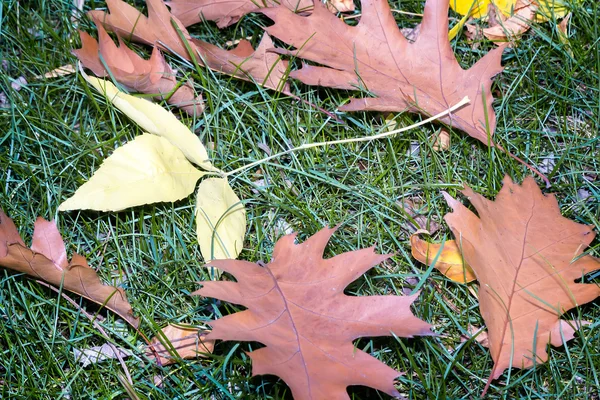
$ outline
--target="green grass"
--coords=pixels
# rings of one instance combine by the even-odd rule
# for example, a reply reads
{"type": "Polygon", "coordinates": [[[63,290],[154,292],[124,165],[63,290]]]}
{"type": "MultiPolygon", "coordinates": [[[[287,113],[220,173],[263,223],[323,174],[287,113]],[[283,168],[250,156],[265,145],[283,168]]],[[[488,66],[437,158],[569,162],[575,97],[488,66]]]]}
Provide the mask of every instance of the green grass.
{"type": "MultiPolygon", "coordinates": [[[[434,123],[392,139],[309,150],[287,156],[236,176],[231,183],[248,208],[248,231],[241,260],[268,260],[277,237],[276,221],[287,221],[303,240],[326,225],[341,224],[325,254],[329,256],[376,244],[379,253],[396,252],[396,256],[351,284],[347,292],[358,295],[397,294],[426,278],[413,313],[434,325],[439,337],[410,339],[379,338],[358,340],[357,345],[405,374],[398,379],[399,390],[410,399],[479,397],[493,364],[488,351],[474,341],[460,343],[469,325],[483,326],[476,300],[464,286],[457,285],[412,260],[408,241],[411,219],[400,205],[407,199],[421,204],[417,211],[431,223],[442,224],[435,238],[451,237],[442,217],[449,210],[440,193],[443,189],[456,196],[463,183],[493,199],[506,173],[519,182],[531,172],[502,153],[491,150],[460,132],[451,132],[452,146],[448,152],[433,152],[430,138],[440,127],[434,123]],[[268,177],[269,186],[259,189],[252,183],[268,177]],[[421,144],[418,154],[408,155],[414,142],[421,144]]],[[[239,310],[236,306],[189,296],[208,275],[195,240],[192,196],[173,204],[156,204],[114,213],[81,212],[57,213],[58,205],[73,193],[114,149],[141,133],[138,128],[75,75],[40,81],[33,77],[76,60],[68,51],[79,45],[69,0],[5,1],[1,3],[0,57],[8,67],[0,72],[0,87],[10,106],[0,109],[0,206],[13,218],[28,242],[36,216],[56,218],[69,252],[83,253],[105,282],[118,278],[142,321],[141,331],[149,338],[165,324],[178,322],[204,326],[208,320],[239,310]],[[12,81],[22,75],[30,82],[18,92],[9,87],[12,81]]],[[[588,0],[573,8],[571,58],[559,40],[555,21],[534,26],[516,48],[504,52],[505,72],[496,79],[493,89],[498,120],[497,142],[535,167],[553,154],[557,165],[548,173],[564,216],[600,228],[600,77],[600,7],[597,1],[588,0]],[[590,195],[584,201],[577,193],[582,190],[590,195]]],[[[0,398],[99,399],[134,397],[119,378],[123,373],[118,361],[106,361],[83,369],[73,358],[73,348],[86,348],[107,342],[82,312],[49,289],[21,275],[0,270],[0,398]]],[[[175,58],[169,58],[174,66],[193,79],[207,101],[207,111],[196,119],[183,119],[206,143],[213,142],[213,164],[227,171],[267,155],[258,145],[265,142],[274,153],[303,143],[370,135],[381,129],[382,117],[379,113],[337,114],[347,125],[338,124],[307,105],[239,81],[205,71],[195,71],[175,58]]],[[[244,352],[257,347],[256,343],[219,343],[211,360],[189,360],[162,369],[152,364],[140,351],[144,341],[109,313],[99,311],[112,343],[137,353],[125,362],[134,382],[132,388],[140,399],[243,399],[292,398],[286,385],[273,376],[250,377],[252,364],[244,352]],[[161,388],[154,385],[156,375],[165,379],[161,388]]],[[[565,319],[584,319],[593,322],[565,347],[549,349],[550,361],[531,370],[513,370],[492,384],[488,398],[599,399],[600,361],[600,303],[596,301],[569,312],[565,319]]],[[[254,34],[256,39],[265,20],[252,15],[236,26],[219,32],[211,23],[192,29],[192,33],[216,44],[254,34]]],[[[351,95],[343,91],[312,88],[293,82],[293,92],[321,107],[333,111],[351,95]]],[[[452,44],[463,67],[474,64],[490,47],[488,42],[473,50],[462,35],[452,44]]],[[[349,390],[353,399],[386,398],[372,389],[354,387],[349,390]]],[[[409,0],[394,3],[396,9],[421,13],[423,1],[409,0]]],[[[94,315],[98,310],[94,305],[72,294],[78,305],[94,315]]],[[[420,120],[415,115],[397,115],[401,127],[420,120]]],[[[397,16],[401,26],[413,26],[420,18],[397,16]]],[[[597,238],[588,253],[600,257],[597,238]]],[[[105,6],[102,2],[86,2],[86,9],[105,6]]],[[[92,33],[89,21],[81,20],[80,26],[92,33]]]]}

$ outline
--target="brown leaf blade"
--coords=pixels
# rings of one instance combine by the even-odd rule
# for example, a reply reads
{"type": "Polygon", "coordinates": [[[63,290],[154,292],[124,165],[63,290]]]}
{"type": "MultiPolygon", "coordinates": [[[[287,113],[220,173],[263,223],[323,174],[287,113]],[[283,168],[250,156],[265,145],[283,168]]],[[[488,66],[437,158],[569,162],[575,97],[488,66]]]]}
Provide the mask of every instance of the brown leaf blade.
{"type": "Polygon", "coordinates": [[[349,399],[345,388],[350,385],[363,385],[375,388],[391,395],[399,395],[392,382],[400,373],[354,347],[352,341],[360,337],[396,335],[402,337],[412,337],[418,335],[432,335],[431,326],[413,315],[409,308],[417,296],[376,296],[358,297],[344,295],[344,288],[374,266],[387,259],[390,255],[378,255],[370,248],[341,254],[329,259],[323,259],[323,251],[335,229],[325,228],[301,244],[294,244],[295,235],[288,235],[277,241],[271,262],[264,267],[244,261],[228,260],[213,261],[210,265],[231,273],[238,282],[203,282],[203,288],[194,293],[242,305],[248,309],[212,322],[213,331],[208,335],[209,339],[256,341],[267,346],[249,354],[253,362],[253,375],[266,374],[277,375],[289,385],[295,399],[349,399]]]}
{"type": "Polygon", "coordinates": [[[103,24],[104,28],[130,40],[156,46],[190,60],[194,57],[201,65],[205,65],[213,70],[245,80],[252,81],[265,87],[285,93],[289,93],[289,86],[286,82],[287,61],[281,60],[278,55],[266,52],[266,49],[272,46],[270,39],[265,35],[256,51],[252,51],[252,47],[247,42],[241,43],[243,51],[236,49],[228,51],[211,44],[192,38],[182,23],[173,15],[169,11],[161,0],[146,0],[148,11],[147,17],[133,7],[121,0],[107,0],[108,12],[98,10],[90,11],[88,15],[103,24]],[[190,46],[194,55],[190,55],[186,47],[186,41],[190,46]],[[176,24],[185,41],[181,39],[178,31],[173,25],[171,21],[176,24]]]}
{"type": "Polygon", "coordinates": [[[494,364],[490,377],[490,381],[499,377],[508,367],[529,368],[548,359],[546,348],[548,344],[559,346],[571,339],[580,324],[573,324],[559,318],[565,312],[577,306],[591,301],[600,295],[600,289],[597,285],[574,282],[590,272],[600,268],[600,261],[590,256],[581,256],[584,249],[589,246],[595,235],[591,228],[563,217],[553,194],[544,196],[532,177],[526,178],[522,185],[515,184],[507,177],[495,201],[491,201],[467,188],[463,191],[477,211],[478,216],[445,193],[446,200],[454,211],[444,216],[455,236],[461,238],[463,256],[474,271],[481,286],[479,291],[480,309],[488,329],[490,349],[494,364]]]}
{"type": "Polygon", "coordinates": [[[187,82],[179,87],[175,72],[168,64],[159,50],[155,47],[149,60],[145,60],[127,47],[119,36],[119,47],[112,40],[101,23],[96,23],[99,38],[98,42],[85,32],[79,31],[83,48],[72,51],[85,67],[91,69],[97,77],[104,77],[109,75],[109,71],[115,80],[131,90],[152,95],[159,99],[166,98],[167,102],[182,109],[191,115],[198,115],[203,111],[202,96],[196,94],[191,83],[187,82]],[[106,70],[105,65],[101,62],[102,58],[110,71],[106,70]]]}
{"type": "Polygon", "coordinates": [[[420,32],[415,42],[411,43],[402,35],[386,0],[362,0],[362,18],[357,26],[350,26],[335,17],[316,1],[313,13],[306,17],[296,15],[284,7],[267,8],[260,11],[276,23],[266,29],[268,33],[299,50],[291,51],[277,50],[285,54],[291,54],[321,64],[326,67],[306,66],[290,75],[307,84],[354,90],[358,89],[365,90],[377,96],[354,99],[339,109],[346,111],[372,110],[397,112],[407,110],[428,115],[435,115],[457,103],[466,96],[471,100],[470,104],[441,120],[461,130],[487,145],[491,144],[496,122],[494,111],[492,107],[493,96],[491,92],[492,78],[503,70],[500,63],[503,47],[492,50],[468,70],[463,70],[456,60],[447,37],[448,27],[448,0],[427,0],[420,32]]]}
{"type": "Polygon", "coordinates": [[[67,290],[82,296],[113,311],[135,327],[139,326],[139,319],[134,317],[132,309],[123,290],[112,286],[104,285],[100,280],[97,274],[87,263],[86,259],[78,254],[74,254],[70,263],[68,263],[64,243],[54,222],[38,218],[34,227],[32,248],[27,248],[19,236],[18,230],[11,219],[0,208],[0,265],[5,267],[45,281],[56,286],[62,286],[67,290]]]}
{"type": "Polygon", "coordinates": [[[214,346],[214,341],[205,339],[208,332],[195,328],[178,326],[170,324],[161,330],[162,334],[152,338],[151,343],[154,348],[150,356],[158,359],[161,365],[163,366],[175,363],[178,357],[182,359],[189,359],[199,357],[206,357],[202,354],[212,353],[214,346]],[[164,343],[166,339],[169,343],[164,343]]]}

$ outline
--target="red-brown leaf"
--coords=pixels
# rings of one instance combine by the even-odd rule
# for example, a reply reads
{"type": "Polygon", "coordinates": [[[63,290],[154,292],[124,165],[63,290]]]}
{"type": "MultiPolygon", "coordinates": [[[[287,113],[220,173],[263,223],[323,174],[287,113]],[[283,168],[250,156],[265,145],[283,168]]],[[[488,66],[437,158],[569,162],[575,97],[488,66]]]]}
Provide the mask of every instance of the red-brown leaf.
{"type": "Polygon", "coordinates": [[[456,237],[461,239],[463,258],[473,269],[480,285],[479,296],[481,313],[487,325],[490,349],[494,364],[490,380],[498,378],[507,367],[527,368],[548,360],[547,344],[558,346],[571,339],[581,322],[572,323],[559,319],[562,314],[575,307],[593,300],[600,295],[600,287],[596,284],[574,283],[589,272],[600,269],[600,261],[590,256],[580,256],[592,241],[595,235],[590,226],[579,224],[562,216],[554,195],[544,195],[531,177],[526,178],[522,185],[515,184],[507,177],[495,201],[488,200],[467,187],[463,192],[477,211],[477,216],[458,201],[445,194],[446,199],[453,211],[444,217],[456,237]]]}
{"type": "Polygon", "coordinates": [[[350,385],[363,385],[373,387],[391,395],[399,395],[392,382],[400,373],[367,354],[355,348],[352,341],[360,337],[396,335],[402,337],[412,337],[418,335],[432,335],[429,324],[415,317],[409,309],[417,296],[348,296],[344,294],[345,287],[369,269],[391,256],[375,254],[374,247],[345,253],[329,259],[322,259],[324,248],[335,229],[324,229],[300,244],[294,244],[295,235],[288,235],[277,241],[271,262],[264,267],[244,261],[228,260],[213,261],[210,265],[232,274],[238,282],[203,282],[203,288],[194,293],[242,305],[248,309],[212,322],[213,331],[207,337],[213,339],[260,342],[267,346],[249,353],[253,363],[253,375],[268,374],[277,375],[289,385],[295,399],[349,399],[345,388],[350,385]]]}
{"type": "Polygon", "coordinates": [[[260,85],[289,94],[289,86],[285,81],[287,62],[283,60],[276,54],[265,51],[273,45],[271,39],[265,35],[255,52],[247,52],[248,42],[242,41],[239,46],[243,46],[244,51],[235,50],[227,51],[216,46],[196,39],[192,39],[182,23],[168,11],[164,3],[160,0],[145,0],[148,7],[148,17],[144,16],[141,12],[121,0],[107,0],[108,12],[98,10],[90,11],[90,17],[102,23],[105,28],[118,34],[119,36],[139,42],[158,46],[162,49],[179,55],[189,60],[193,59],[186,49],[185,43],[172,25],[171,20],[176,24],[193,51],[198,62],[214,70],[242,79],[255,82],[260,85]]]}
{"type": "Polygon", "coordinates": [[[294,14],[285,7],[266,8],[261,11],[276,23],[266,29],[269,34],[298,49],[294,51],[277,50],[281,53],[290,54],[324,65],[323,67],[305,65],[302,69],[292,72],[291,76],[307,84],[353,90],[361,88],[377,96],[354,99],[339,109],[346,111],[373,110],[386,111],[401,111],[408,110],[434,116],[457,103],[465,96],[470,97],[470,104],[441,120],[463,131],[488,145],[497,123],[492,105],[493,97],[491,91],[492,77],[503,71],[500,63],[503,47],[491,51],[468,70],[462,69],[455,58],[448,39],[448,0],[427,0],[419,35],[414,43],[410,43],[402,34],[390,10],[387,0],[362,0],[362,16],[358,26],[350,26],[330,13],[316,0],[313,13],[306,17],[294,14]]]}
{"type": "Polygon", "coordinates": [[[122,289],[102,284],[97,274],[87,263],[86,259],[75,253],[70,263],[68,262],[64,243],[54,222],[38,218],[35,224],[31,249],[27,248],[21,238],[13,221],[0,208],[0,265],[45,281],[56,286],[63,286],[65,290],[69,290],[82,296],[113,311],[129,322],[134,327],[138,326],[139,320],[133,316],[133,311],[122,289]]]}
{"type": "Polygon", "coordinates": [[[148,94],[153,94],[159,99],[168,94],[168,103],[178,107],[192,115],[201,113],[203,109],[201,96],[196,94],[190,81],[178,87],[178,83],[175,77],[175,73],[167,63],[159,50],[155,47],[149,60],[145,60],[127,47],[119,36],[119,46],[117,46],[106,32],[101,23],[96,23],[99,38],[98,42],[85,32],[79,31],[83,48],[72,51],[87,68],[91,69],[96,76],[103,77],[110,75],[101,61],[101,56],[114,79],[131,90],[148,94]]]}

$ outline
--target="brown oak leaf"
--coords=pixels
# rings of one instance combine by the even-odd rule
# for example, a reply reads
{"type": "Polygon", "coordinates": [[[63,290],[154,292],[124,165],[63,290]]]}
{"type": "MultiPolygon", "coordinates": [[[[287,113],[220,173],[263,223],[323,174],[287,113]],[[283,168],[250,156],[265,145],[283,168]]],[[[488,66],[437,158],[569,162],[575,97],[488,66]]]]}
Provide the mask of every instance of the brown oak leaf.
{"type": "Polygon", "coordinates": [[[265,51],[274,46],[269,36],[264,35],[257,49],[253,50],[251,44],[245,40],[240,41],[237,48],[227,51],[216,46],[191,37],[183,25],[176,17],[172,15],[161,0],[146,0],[148,11],[148,17],[144,16],[139,10],[121,0],[107,0],[108,12],[97,10],[90,11],[88,15],[94,20],[103,24],[106,29],[114,32],[121,37],[134,41],[158,46],[162,49],[176,54],[189,60],[193,59],[186,47],[186,42],[190,47],[199,63],[217,71],[242,79],[255,82],[262,86],[289,94],[289,86],[285,81],[287,66],[287,61],[281,59],[277,54],[265,51]],[[179,33],[171,21],[175,23],[186,41],[181,39],[179,33]]]}
{"type": "Polygon", "coordinates": [[[172,14],[178,18],[186,27],[201,22],[202,20],[215,21],[220,29],[236,23],[244,16],[263,7],[272,7],[280,4],[295,12],[304,12],[312,9],[313,5],[312,0],[285,0],[281,1],[271,0],[171,0],[166,2],[170,9],[172,14]]]}
{"type": "Polygon", "coordinates": [[[490,350],[494,364],[486,390],[492,380],[497,378],[509,367],[528,368],[548,360],[547,345],[559,346],[572,338],[583,322],[561,320],[560,316],[568,310],[593,300],[600,295],[599,285],[574,282],[592,271],[600,269],[600,261],[590,256],[581,256],[584,249],[589,246],[595,235],[591,227],[577,223],[562,216],[554,195],[544,195],[531,177],[526,178],[522,185],[515,184],[507,177],[495,201],[488,200],[467,187],[463,192],[477,211],[478,216],[444,192],[445,198],[454,211],[444,217],[456,237],[460,239],[463,257],[473,270],[480,285],[479,296],[481,313],[487,325],[490,350]]]}
{"type": "Polygon", "coordinates": [[[224,340],[253,341],[263,343],[266,347],[250,352],[253,375],[270,374],[277,375],[287,383],[295,399],[349,399],[346,389],[348,385],[363,385],[373,387],[391,395],[399,395],[392,382],[400,373],[355,347],[352,342],[359,337],[396,335],[402,337],[412,337],[418,335],[432,335],[429,324],[415,317],[409,309],[417,296],[349,296],[344,294],[345,287],[371,268],[391,256],[375,254],[373,247],[341,254],[329,259],[323,259],[324,248],[335,230],[324,228],[301,244],[295,244],[295,234],[284,236],[276,244],[271,262],[262,267],[249,262],[233,260],[213,260],[210,265],[232,274],[238,282],[215,281],[202,283],[203,288],[193,293],[245,306],[247,310],[224,317],[211,323],[213,330],[206,338],[224,340]]]}
{"type": "Polygon", "coordinates": [[[119,36],[119,47],[115,44],[103,27],[101,23],[97,23],[98,37],[98,42],[88,34],[84,32],[79,32],[83,48],[72,51],[85,67],[91,69],[97,77],[108,77],[109,73],[101,60],[101,56],[114,79],[131,90],[148,94],[155,94],[158,100],[167,95],[167,102],[182,109],[191,115],[199,114],[203,111],[202,96],[197,96],[192,85],[188,82],[178,87],[178,83],[175,77],[175,73],[168,64],[157,47],[154,47],[150,60],[146,60],[127,47],[119,36]]]}
{"type": "Polygon", "coordinates": [[[13,221],[0,208],[0,266],[20,272],[42,280],[56,286],[62,286],[66,290],[73,292],[113,311],[135,327],[139,325],[139,320],[133,316],[133,312],[123,289],[103,284],[94,270],[87,263],[86,258],[75,253],[69,263],[64,243],[54,221],[47,221],[39,217],[35,223],[31,248],[26,247],[13,221]]]}
{"type": "Polygon", "coordinates": [[[209,340],[205,340],[207,332],[196,328],[171,325],[169,325],[161,330],[161,334],[152,338],[151,343],[153,350],[147,354],[151,357],[157,358],[162,366],[168,365],[176,362],[177,358],[187,359],[199,357],[205,357],[206,354],[212,353],[214,346],[214,341],[209,340]]]}
{"type": "Polygon", "coordinates": [[[278,49],[279,53],[292,55],[324,65],[320,66],[305,65],[299,70],[291,72],[291,76],[307,84],[353,90],[362,90],[366,92],[363,98],[355,99],[339,108],[344,111],[374,110],[395,112],[408,110],[429,115],[435,115],[458,103],[465,95],[469,97],[471,103],[441,120],[445,123],[450,124],[486,144],[493,144],[492,137],[497,122],[492,105],[493,97],[491,91],[492,78],[503,70],[500,64],[503,46],[489,52],[472,67],[464,71],[458,63],[448,40],[448,0],[427,0],[419,34],[413,43],[409,42],[401,32],[390,10],[387,0],[362,0],[362,17],[357,26],[350,26],[330,13],[319,1],[315,1],[313,14],[305,17],[295,14],[284,7],[265,8],[260,11],[276,23],[266,29],[269,34],[298,49],[293,51],[278,49]]]}

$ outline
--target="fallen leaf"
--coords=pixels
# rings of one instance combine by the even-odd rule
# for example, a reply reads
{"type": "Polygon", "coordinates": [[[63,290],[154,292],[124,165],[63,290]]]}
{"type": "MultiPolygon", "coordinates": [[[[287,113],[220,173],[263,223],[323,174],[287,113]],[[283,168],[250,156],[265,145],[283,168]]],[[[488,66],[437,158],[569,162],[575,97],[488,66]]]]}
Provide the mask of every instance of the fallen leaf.
{"type": "Polygon", "coordinates": [[[129,95],[119,91],[111,82],[87,76],[86,80],[108,99],[114,105],[140,126],[146,132],[163,137],[176,147],[192,162],[208,171],[220,172],[210,163],[207,151],[197,136],[193,133],[169,111],[147,100],[129,95]]]}
{"type": "Polygon", "coordinates": [[[214,346],[214,341],[204,339],[208,332],[196,328],[176,326],[170,324],[161,330],[162,333],[152,338],[151,343],[153,346],[153,351],[147,354],[154,359],[158,354],[158,360],[162,366],[168,365],[174,363],[179,359],[188,359],[207,356],[205,354],[212,353],[214,346]]]}
{"type": "Polygon", "coordinates": [[[100,362],[107,359],[114,359],[119,357],[123,358],[131,356],[133,354],[131,351],[106,343],[101,346],[97,346],[85,349],[81,349],[73,348],[73,352],[75,360],[80,363],[83,368],[85,368],[90,365],[100,362]]]}
{"type": "Polygon", "coordinates": [[[325,228],[301,244],[294,244],[295,235],[285,236],[276,243],[271,262],[263,267],[246,261],[224,260],[213,261],[210,265],[232,274],[237,281],[202,281],[203,287],[193,294],[215,298],[244,306],[248,309],[211,322],[213,329],[207,338],[212,339],[259,342],[267,346],[247,353],[252,360],[252,375],[272,374],[278,376],[288,384],[295,399],[349,399],[346,388],[351,385],[363,385],[375,388],[393,396],[400,396],[393,383],[400,373],[360,350],[352,342],[361,337],[396,335],[400,337],[411,337],[419,335],[433,335],[430,325],[414,316],[409,308],[418,296],[348,296],[344,294],[345,287],[371,268],[387,259],[391,256],[375,254],[373,247],[341,254],[329,259],[323,259],[323,251],[335,229],[325,228]]]}
{"type": "Polygon", "coordinates": [[[16,79],[12,80],[11,81],[10,85],[12,89],[16,90],[14,91],[19,91],[28,84],[27,80],[22,76],[21,76],[16,79]]]}
{"type": "Polygon", "coordinates": [[[566,50],[571,57],[573,57],[573,52],[570,45],[568,27],[570,19],[572,14],[569,12],[557,26],[558,36],[561,43],[565,46],[566,50]]]}
{"type": "Polygon", "coordinates": [[[526,0],[518,0],[515,5],[514,12],[510,17],[498,25],[483,29],[483,34],[489,39],[498,43],[505,41],[513,41],[527,31],[528,31],[536,14],[538,7],[534,1],[526,0]]]}
{"type": "MultiPolygon", "coordinates": [[[[489,7],[497,9],[506,16],[512,15],[514,10],[519,8],[517,3],[521,0],[451,0],[450,5],[452,9],[461,15],[469,15],[475,18],[482,18],[488,16],[489,7]]],[[[571,2],[564,0],[535,0],[539,6],[537,20],[544,21],[552,17],[559,19],[565,16],[568,12],[568,7],[571,2]]]]}
{"type": "Polygon", "coordinates": [[[254,0],[170,0],[165,3],[170,9],[172,14],[181,21],[184,26],[189,26],[200,22],[204,20],[216,22],[219,28],[223,28],[238,22],[242,17],[263,7],[271,7],[280,4],[295,12],[304,12],[312,9],[313,5],[312,0],[262,0],[258,1],[254,0]]]}
{"type": "Polygon", "coordinates": [[[434,263],[434,267],[448,278],[459,283],[469,283],[476,279],[474,273],[469,265],[465,263],[456,242],[452,240],[448,240],[443,243],[429,243],[419,238],[419,234],[424,231],[418,231],[410,237],[411,249],[411,253],[415,259],[428,266],[434,263]]]}
{"type": "Polygon", "coordinates": [[[135,327],[139,325],[139,320],[133,316],[133,311],[122,288],[105,285],[101,282],[96,272],[87,263],[86,258],[75,253],[69,263],[64,243],[54,221],[47,221],[40,217],[35,223],[31,248],[25,246],[13,221],[0,208],[0,265],[6,268],[20,272],[75,293],[92,301],[114,312],[135,327]]]}
{"type": "MultiPolygon", "coordinates": [[[[352,0],[329,0],[325,3],[330,11],[335,13],[340,12],[351,12],[355,10],[354,1],[352,0]]],[[[291,7],[290,10],[294,10],[291,7]]],[[[312,3],[311,6],[312,9],[312,3]]]]}
{"type": "Polygon", "coordinates": [[[182,23],[173,15],[169,12],[162,0],[146,0],[148,11],[148,18],[130,5],[121,0],[106,0],[109,13],[104,11],[96,10],[89,12],[89,16],[103,24],[106,29],[114,32],[123,38],[152,45],[157,45],[163,50],[169,51],[187,59],[193,59],[186,47],[186,42],[191,48],[194,56],[201,65],[205,65],[211,69],[279,91],[289,94],[289,86],[286,82],[287,61],[281,60],[275,53],[267,53],[267,49],[273,47],[272,40],[265,34],[255,52],[248,41],[242,40],[235,49],[228,51],[197,39],[192,39],[182,23]],[[185,40],[181,40],[180,33],[185,40]],[[171,21],[176,25],[176,30],[171,21]]]}
{"type": "Polygon", "coordinates": [[[48,79],[55,78],[72,74],[76,72],[75,66],[72,64],[68,64],[60,67],[56,68],[51,71],[48,72],[43,75],[39,75],[35,76],[36,81],[37,80],[44,79],[48,79]]]}
{"type": "Polygon", "coordinates": [[[449,149],[450,147],[450,135],[448,131],[444,129],[441,129],[436,135],[435,133],[435,138],[432,145],[432,149],[435,151],[444,151],[449,149]]]}
{"type": "Polygon", "coordinates": [[[116,211],[140,205],[158,202],[173,202],[186,197],[194,191],[196,183],[205,173],[198,170],[187,160],[182,152],[165,138],[149,134],[143,134],[114,151],[112,155],[105,159],[100,167],[87,182],[78,189],[75,194],[60,205],[59,211],[86,209],[105,211],[116,211]]]}
{"type": "Polygon", "coordinates": [[[490,349],[494,364],[486,390],[492,380],[498,378],[509,367],[528,368],[548,360],[546,349],[548,345],[559,346],[572,338],[582,323],[563,320],[558,318],[568,310],[591,301],[600,295],[600,287],[596,284],[576,283],[575,281],[592,271],[600,269],[600,261],[582,253],[593,240],[595,235],[590,226],[579,224],[562,216],[555,197],[543,194],[532,177],[526,178],[521,186],[506,177],[502,188],[495,201],[488,200],[467,187],[463,192],[477,211],[476,215],[446,193],[444,195],[453,212],[446,215],[445,219],[456,237],[461,239],[463,257],[473,270],[480,284],[479,295],[481,313],[487,326],[490,349]]]}
{"type": "Polygon", "coordinates": [[[468,335],[461,335],[461,342],[465,342],[469,340],[474,336],[476,337],[473,339],[484,347],[489,348],[489,343],[488,336],[487,332],[480,327],[472,326],[474,325],[469,324],[467,329],[468,335]]]}
{"type": "Polygon", "coordinates": [[[243,204],[231,188],[226,179],[222,178],[207,178],[201,182],[198,188],[196,211],[197,237],[203,257],[206,262],[216,259],[236,258],[243,248],[246,226],[246,210],[243,204]]]}
{"type": "Polygon", "coordinates": [[[166,98],[167,102],[182,109],[191,115],[198,115],[203,111],[202,96],[197,96],[193,87],[189,81],[180,86],[176,78],[176,74],[167,63],[158,48],[154,46],[150,60],[145,60],[127,47],[120,36],[118,48],[100,23],[96,23],[99,38],[98,42],[85,32],[79,32],[83,48],[72,51],[83,64],[87,68],[91,69],[97,77],[105,77],[111,75],[118,82],[130,90],[153,95],[158,99],[166,98]]]}
{"type": "Polygon", "coordinates": [[[296,15],[284,7],[265,8],[260,11],[276,23],[266,29],[268,33],[299,50],[275,49],[278,53],[291,55],[318,63],[325,67],[306,65],[289,75],[307,84],[353,90],[361,89],[377,96],[352,99],[350,103],[339,107],[343,111],[374,110],[396,112],[408,110],[428,115],[435,115],[458,103],[465,95],[469,97],[471,103],[440,120],[464,131],[487,145],[493,142],[491,138],[496,126],[496,119],[492,106],[493,96],[491,92],[492,77],[502,71],[501,62],[502,48],[492,50],[468,70],[463,70],[456,60],[447,36],[448,18],[448,0],[427,0],[420,32],[414,43],[410,43],[402,34],[386,0],[362,0],[362,17],[357,26],[350,26],[327,11],[324,6],[316,1],[313,13],[306,17],[296,15]]]}

